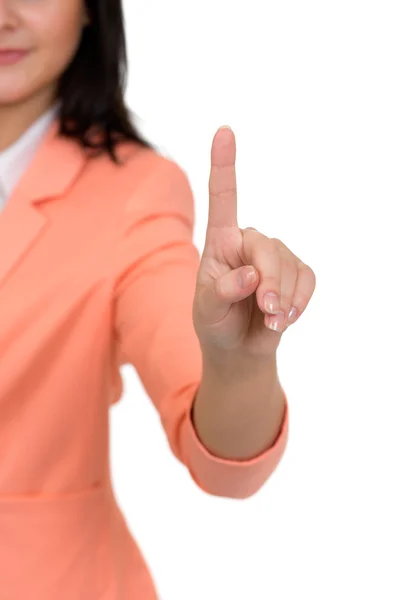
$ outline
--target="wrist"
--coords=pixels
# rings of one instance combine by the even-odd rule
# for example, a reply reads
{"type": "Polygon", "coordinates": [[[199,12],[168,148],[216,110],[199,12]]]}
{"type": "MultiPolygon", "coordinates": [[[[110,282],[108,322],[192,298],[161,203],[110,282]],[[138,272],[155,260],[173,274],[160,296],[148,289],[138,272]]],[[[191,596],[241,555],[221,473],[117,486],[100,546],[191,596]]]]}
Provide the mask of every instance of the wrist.
{"type": "Polygon", "coordinates": [[[262,375],[265,371],[276,367],[276,350],[269,355],[261,357],[253,356],[248,354],[228,351],[217,351],[202,348],[203,374],[220,380],[228,384],[237,381],[245,381],[262,375]]]}

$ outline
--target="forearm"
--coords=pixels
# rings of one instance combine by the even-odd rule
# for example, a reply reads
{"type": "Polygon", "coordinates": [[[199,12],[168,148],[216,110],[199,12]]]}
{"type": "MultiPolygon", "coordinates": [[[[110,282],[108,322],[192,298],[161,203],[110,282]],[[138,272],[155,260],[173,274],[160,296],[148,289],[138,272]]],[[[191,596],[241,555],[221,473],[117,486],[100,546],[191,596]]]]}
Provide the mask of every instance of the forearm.
{"type": "Polygon", "coordinates": [[[242,361],[232,361],[221,364],[205,357],[203,363],[203,377],[194,402],[192,415],[194,425],[200,440],[211,453],[222,458],[234,460],[248,460],[258,455],[273,445],[281,429],[285,408],[285,399],[277,374],[276,354],[273,354],[269,359],[258,365],[250,362],[246,364],[242,361]]]}

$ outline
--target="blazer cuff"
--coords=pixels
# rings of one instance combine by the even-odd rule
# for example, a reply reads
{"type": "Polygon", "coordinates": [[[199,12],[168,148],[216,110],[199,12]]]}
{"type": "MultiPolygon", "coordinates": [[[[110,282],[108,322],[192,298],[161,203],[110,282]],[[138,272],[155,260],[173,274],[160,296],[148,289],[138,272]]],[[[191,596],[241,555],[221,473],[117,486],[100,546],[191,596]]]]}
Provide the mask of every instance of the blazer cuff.
{"type": "Polygon", "coordinates": [[[284,391],[285,405],[284,416],[279,434],[273,445],[257,456],[251,459],[242,461],[222,458],[214,455],[203,445],[198,436],[191,417],[191,409],[187,412],[184,424],[183,438],[185,462],[194,481],[204,492],[217,496],[233,498],[247,498],[256,493],[268,479],[279,463],[286,447],[288,436],[288,405],[287,398],[284,391]]]}

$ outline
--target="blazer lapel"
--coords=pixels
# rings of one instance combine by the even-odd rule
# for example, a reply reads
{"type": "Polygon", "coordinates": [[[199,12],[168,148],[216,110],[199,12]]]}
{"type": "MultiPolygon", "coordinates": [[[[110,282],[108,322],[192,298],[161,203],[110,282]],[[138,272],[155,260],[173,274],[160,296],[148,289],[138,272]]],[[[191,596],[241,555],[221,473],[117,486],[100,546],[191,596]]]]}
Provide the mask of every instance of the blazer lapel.
{"type": "Polygon", "coordinates": [[[59,120],[55,120],[40,145],[32,161],[0,214],[0,288],[4,283],[6,278],[39,238],[45,229],[47,218],[40,210],[40,203],[46,201],[53,201],[62,197],[78,175],[87,159],[84,150],[75,140],[62,137],[58,135],[59,120]]]}

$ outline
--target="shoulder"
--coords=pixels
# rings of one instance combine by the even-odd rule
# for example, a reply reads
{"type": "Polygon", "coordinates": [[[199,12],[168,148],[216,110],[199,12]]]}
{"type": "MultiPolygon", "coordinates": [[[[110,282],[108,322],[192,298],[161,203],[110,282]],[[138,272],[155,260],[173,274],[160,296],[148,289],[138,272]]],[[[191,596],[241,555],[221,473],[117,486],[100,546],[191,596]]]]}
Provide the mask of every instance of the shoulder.
{"type": "Polygon", "coordinates": [[[99,200],[108,205],[110,209],[125,212],[140,219],[145,214],[173,210],[185,213],[189,220],[193,219],[194,202],[192,188],[186,171],[173,159],[159,154],[153,149],[146,148],[138,144],[130,142],[118,144],[117,153],[119,164],[114,163],[110,156],[105,154],[100,156],[88,159],[84,174],[84,178],[99,200]]]}
{"type": "Polygon", "coordinates": [[[114,191],[118,190],[120,194],[125,190],[129,193],[133,193],[137,189],[145,187],[153,187],[163,183],[168,184],[177,180],[183,184],[188,183],[188,175],[176,161],[153,150],[132,142],[119,143],[117,150],[117,156],[120,164],[115,163],[107,153],[95,158],[89,158],[87,163],[86,174],[100,179],[106,185],[115,185],[114,191]]]}

